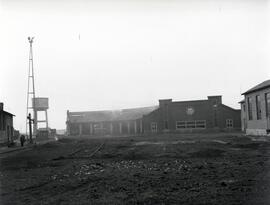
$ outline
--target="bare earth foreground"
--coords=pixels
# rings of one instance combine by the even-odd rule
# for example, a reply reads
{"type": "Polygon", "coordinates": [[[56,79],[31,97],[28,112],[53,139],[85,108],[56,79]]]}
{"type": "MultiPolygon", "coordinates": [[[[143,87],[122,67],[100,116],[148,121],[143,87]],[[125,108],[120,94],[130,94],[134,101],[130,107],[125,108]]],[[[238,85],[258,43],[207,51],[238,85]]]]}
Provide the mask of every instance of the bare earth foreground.
{"type": "Polygon", "coordinates": [[[62,139],[29,149],[0,155],[0,204],[130,204],[217,204],[221,205],[238,204],[270,204],[270,142],[268,138],[259,137],[259,138],[246,137],[239,134],[169,135],[156,136],[105,138],[96,139],[76,138],[62,139]]]}

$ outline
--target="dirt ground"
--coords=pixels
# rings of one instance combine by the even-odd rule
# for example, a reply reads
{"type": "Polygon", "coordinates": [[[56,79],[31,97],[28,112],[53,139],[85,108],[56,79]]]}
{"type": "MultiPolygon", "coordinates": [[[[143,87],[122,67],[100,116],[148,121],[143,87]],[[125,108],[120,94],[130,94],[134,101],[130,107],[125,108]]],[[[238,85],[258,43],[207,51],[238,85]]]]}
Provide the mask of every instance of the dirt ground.
{"type": "Polygon", "coordinates": [[[0,204],[122,204],[205,204],[209,205],[214,204],[224,205],[235,204],[255,205],[260,204],[270,204],[270,139],[262,137],[255,138],[243,136],[239,134],[217,134],[171,135],[126,137],[92,139],[82,138],[65,138],[26,150],[0,156],[0,204]]]}

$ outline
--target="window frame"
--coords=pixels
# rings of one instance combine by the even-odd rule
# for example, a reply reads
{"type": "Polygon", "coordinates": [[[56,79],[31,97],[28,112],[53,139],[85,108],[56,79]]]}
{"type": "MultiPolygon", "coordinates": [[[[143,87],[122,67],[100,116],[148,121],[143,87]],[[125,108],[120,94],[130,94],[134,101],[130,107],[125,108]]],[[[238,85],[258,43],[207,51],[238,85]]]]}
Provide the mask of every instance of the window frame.
{"type": "Polygon", "coordinates": [[[266,117],[269,117],[270,115],[270,92],[266,93],[265,94],[265,107],[266,117]],[[268,101],[267,96],[269,96],[269,104],[268,101]]]}
{"type": "Polygon", "coordinates": [[[226,119],[226,128],[233,128],[234,126],[233,119],[226,119]],[[228,127],[228,125],[229,125],[229,126],[228,127]]]}
{"type": "Polygon", "coordinates": [[[256,95],[255,99],[256,97],[256,114],[257,120],[261,120],[262,119],[261,108],[261,100],[260,95],[256,95]]]}
{"type": "Polygon", "coordinates": [[[196,129],[206,129],[206,120],[197,120],[196,119],[195,124],[196,129]],[[198,124],[202,124],[203,126],[204,127],[199,127],[198,124]]]}
{"type": "Polygon", "coordinates": [[[186,129],[186,121],[176,121],[176,130],[186,129]],[[182,126],[178,124],[181,123],[182,123],[182,126]]]}
{"type": "Polygon", "coordinates": [[[248,111],[248,118],[249,120],[253,120],[252,105],[252,98],[251,97],[247,97],[247,99],[248,107],[247,105],[248,111]]]}
{"type": "Polygon", "coordinates": [[[151,125],[150,129],[151,127],[151,131],[152,133],[156,133],[158,129],[158,127],[157,122],[151,122],[150,126],[151,125]]]}
{"type": "Polygon", "coordinates": [[[196,127],[196,125],[195,121],[186,121],[186,128],[191,129],[195,129],[196,127]]]}
{"type": "Polygon", "coordinates": [[[196,120],[192,121],[176,121],[176,130],[189,129],[206,129],[206,120],[196,120]],[[193,125],[191,128],[190,126],[189,128],[188,123],[191,125],[193,125]]]}

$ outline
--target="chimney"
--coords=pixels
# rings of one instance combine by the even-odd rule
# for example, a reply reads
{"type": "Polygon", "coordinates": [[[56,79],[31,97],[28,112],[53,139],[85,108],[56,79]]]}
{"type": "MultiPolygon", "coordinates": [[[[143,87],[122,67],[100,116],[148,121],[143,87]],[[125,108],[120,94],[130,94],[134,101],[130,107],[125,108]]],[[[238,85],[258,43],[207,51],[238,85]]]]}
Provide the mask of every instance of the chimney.
{"type": "Polygon", "coordinates": [[[172,99],[163,99],[159,100],[159,107],[162,107],[170,104],[171,102],[172,104],[172,99]]]}
{"type": "Polygon", "coordinates": [[[214,105],[222,104],[222,96],[208,96],[208,100],[212,102],[213,106],[214,105]]]}
{"type": "Polygon", "coordinates": [[[1,102],[0,105],[0,110],[3,110],[4,108],[4,103],[1,102]]]}

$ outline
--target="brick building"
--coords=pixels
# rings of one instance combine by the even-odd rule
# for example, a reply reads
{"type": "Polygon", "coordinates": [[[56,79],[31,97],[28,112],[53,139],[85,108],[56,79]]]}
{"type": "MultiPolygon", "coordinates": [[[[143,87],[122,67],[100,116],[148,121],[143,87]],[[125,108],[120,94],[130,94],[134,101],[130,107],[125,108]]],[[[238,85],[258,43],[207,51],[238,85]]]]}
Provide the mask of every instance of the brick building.
{"type": "Polygon", "coordinates": [[[159,100],[159,106],[157,106],[142,108],[126,109],[119,111],[103,111],[81,112],[71,112],[67,111],[67,135],[86,135],[109,134],[115,135],[128,134],[156,133],[171,132],[192,132],[215,131],[225,130],[223,131],[241,130],[241,119],[240,115],[241,111],[234,109],[222,104],[222,96],[209,96],[207,100],[186,101],[174,102],[170,99],[164,100],[159,100]]]}
{"type": "Polygon", "coordinates": [[[244,93],[241,95],[244,95],[244,100],[240,102],[241,104],[241,116],[243,124],[242,126],[242,130],[246,131],[246,134],[253,135],[266,135],[270,133],[270,80],[267,80],[255,86],[244,93]]]}
{"type": "Polygon", "coordinates": [[[2,103],[0,103],[0,143],[11,143],[13,140],[13,129],[14,131],[13,124],[13,117],[14,115],[6,111],[4,111],[4,104],[2,103]]]}
{"type": "Polygon", "coordinates": [[[147,115],[143,117],[143,124],[145,133],[162,132],[193,132],[216,131],[224,131],[241,130],[241,125],[240,110],[237,110],[222,104],[222,96],[209,96],[207,100],[182,101],[174,102],[170,99],[163,100],[159,100],[159,107],[155,110],[147,115]]]}
{"type": "Polygon", "coordinates": [[[81,112],[71,112],[67,111],[66,131],[68,135],[120,135],[139,134],[143,133],[143,129],[142,116],[149,113],[157,107],[144,107],[142,108],[138,108],[118,110],[95,111],[81,112]]]}

